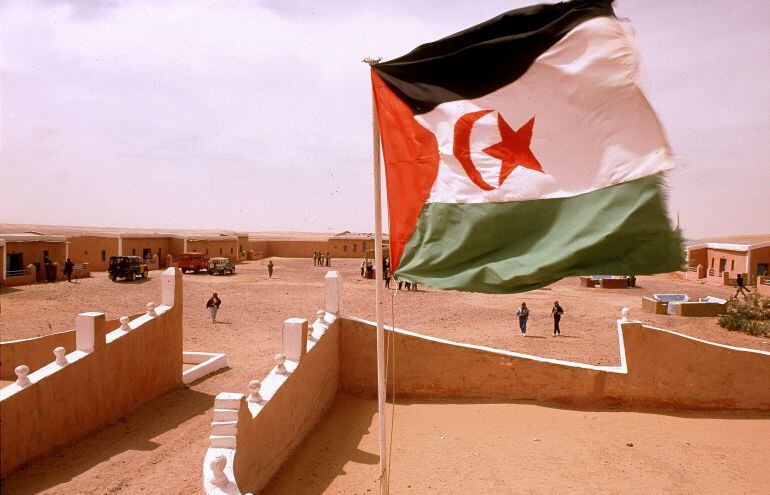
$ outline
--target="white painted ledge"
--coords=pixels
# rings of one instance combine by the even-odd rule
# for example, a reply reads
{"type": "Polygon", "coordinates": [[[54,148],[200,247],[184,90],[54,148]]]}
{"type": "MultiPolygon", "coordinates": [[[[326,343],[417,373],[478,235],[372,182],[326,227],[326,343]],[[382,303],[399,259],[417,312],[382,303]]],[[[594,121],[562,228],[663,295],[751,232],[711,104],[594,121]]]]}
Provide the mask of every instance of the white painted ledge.
{"type": "Polygon", "coordinates": [[[183,352],[183,363],[196,365],[183,372],[183,381],[186,385],[205,376],[227,367],[227,359],[225,354],[217,353],[191,352],[183,352]]]}

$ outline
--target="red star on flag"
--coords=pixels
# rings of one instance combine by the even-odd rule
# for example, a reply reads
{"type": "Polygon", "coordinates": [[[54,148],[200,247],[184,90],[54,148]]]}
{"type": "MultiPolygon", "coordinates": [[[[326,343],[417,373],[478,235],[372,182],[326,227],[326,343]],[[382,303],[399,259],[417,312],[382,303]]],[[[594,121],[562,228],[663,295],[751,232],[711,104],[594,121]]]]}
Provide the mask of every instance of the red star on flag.
{"type": "Polygon", "coordinates": [[[502,140],[498,143],[482,150],[487,154],[502,161],[499,177],[499,187],[503,183],[513,170],[519,166],[543,173],[542,166],[532,152],[530,146],[535,118],[533,117],[516,131],[511,128],[500,113],[498,113],[498,127],[502,140]]]}

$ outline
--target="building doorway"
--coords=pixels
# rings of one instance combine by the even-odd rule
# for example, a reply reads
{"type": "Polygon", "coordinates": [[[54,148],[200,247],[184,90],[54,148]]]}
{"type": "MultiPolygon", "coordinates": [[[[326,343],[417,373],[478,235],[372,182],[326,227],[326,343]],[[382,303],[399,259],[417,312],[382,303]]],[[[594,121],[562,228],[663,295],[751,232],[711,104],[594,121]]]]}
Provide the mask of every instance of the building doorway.
{"type": "Polygon", "coordinates": [[[756,272],[757,276],[767,276],[770,270],[770,264],[766,263],[758,263],[756,266],[756,272]]]}
{"type": "Polygon", "coordinates": [[[720,258],[719,265],[719,273],[720,275],[726,270],[727,260],[723,258],[720,258]]]}

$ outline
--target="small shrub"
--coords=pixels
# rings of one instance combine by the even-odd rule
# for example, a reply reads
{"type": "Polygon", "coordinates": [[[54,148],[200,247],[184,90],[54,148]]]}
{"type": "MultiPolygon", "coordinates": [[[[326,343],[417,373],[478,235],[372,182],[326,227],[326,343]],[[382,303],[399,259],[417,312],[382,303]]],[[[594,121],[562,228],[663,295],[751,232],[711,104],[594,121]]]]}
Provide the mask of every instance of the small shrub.
{"type": "Polygon", "coordinates": [[[770,298],[763,298],[758,292],[754,291],[748,295],[743,300],[735,298],[728,301],[725,314],[721,315],[718,320],[720,326],[728,330],[735,331],[739,331],[750,335],[763,336],[770,336],[770,298]]]}

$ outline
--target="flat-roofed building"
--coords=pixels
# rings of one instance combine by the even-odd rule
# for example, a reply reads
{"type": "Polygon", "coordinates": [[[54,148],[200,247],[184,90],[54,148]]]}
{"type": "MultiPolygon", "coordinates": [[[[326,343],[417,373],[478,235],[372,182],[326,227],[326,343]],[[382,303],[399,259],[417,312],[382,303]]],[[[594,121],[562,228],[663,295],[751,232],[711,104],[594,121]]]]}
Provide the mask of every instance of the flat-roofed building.
{"type": "Polygon", "coordinates": [[[4,285],[19,285],[45,280],[44,262],[46,258],[57,264],[58,270],[62,268],[67,257],[67,245],[65,236],[48,234],[39,232],[9,232],[0,234],[0,240],[4,241],[3,252],[4,263],[2,280],[4,285]]]}
{"type": "Polygon", "coordinates": [[[706,279],[707,282],[722,285],[734,285],[738,274],[743,275],[746,285],[756,285],[757,277],[766,276],[770,271],[770,235],[768,236],[747,236],[736,238],[722,238],[712,241],[695,244],[687,247],[687,277],[693,279],[706,279]]]}

